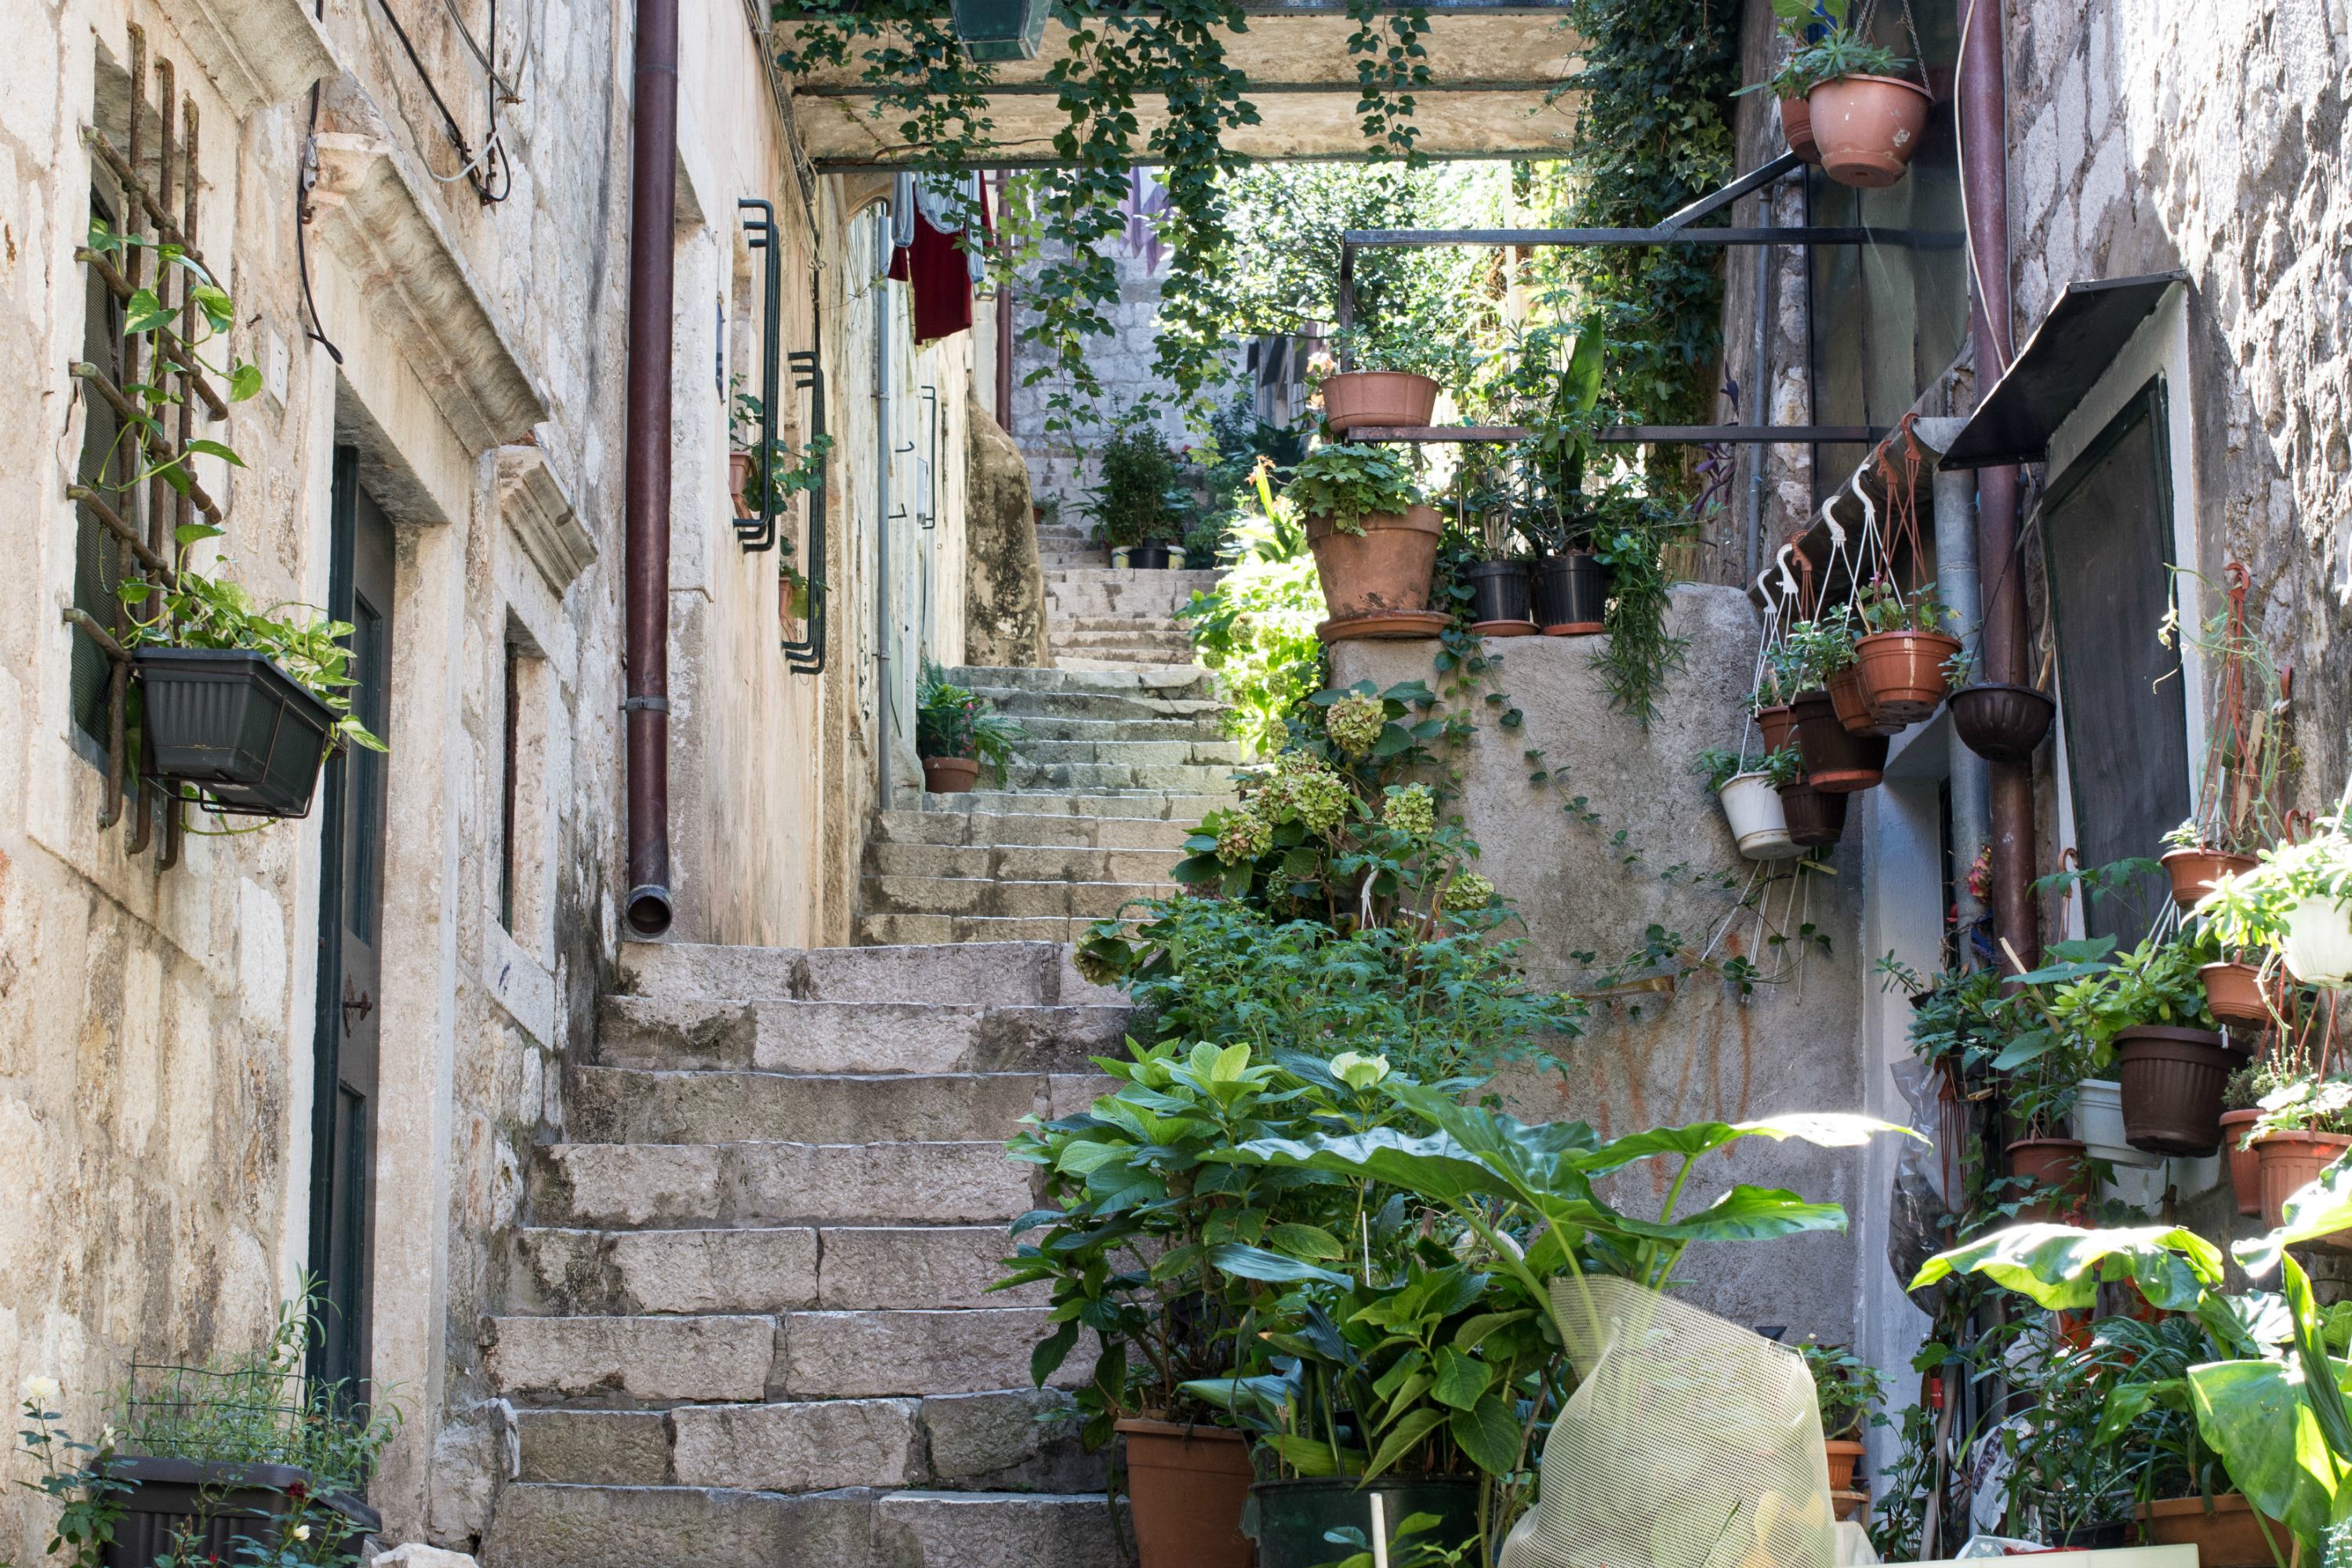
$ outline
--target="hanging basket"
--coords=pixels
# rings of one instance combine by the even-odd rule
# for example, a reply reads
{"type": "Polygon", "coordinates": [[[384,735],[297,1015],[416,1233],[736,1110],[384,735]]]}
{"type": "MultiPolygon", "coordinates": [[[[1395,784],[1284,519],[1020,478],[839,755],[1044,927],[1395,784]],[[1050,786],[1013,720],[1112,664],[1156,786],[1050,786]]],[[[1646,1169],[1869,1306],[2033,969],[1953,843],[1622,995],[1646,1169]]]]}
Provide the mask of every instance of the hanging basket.
{"type": "Polygon", "coordinates": [[[1823,848],[1836,845],[1842,835],[1848,809],[1844,794],[1826,794],[1801,781],[1780,789],[1784,816],[1792,842],[1804,849],[1823,848]]]}
{"type": "Polygon", "coordinates": [[[2237,961],[2222,961],[2201,965],[2199,972],[2210,1013],[2225,1023],[2258,1027],[2270,1024],[2272,1015],[2263,991],[2260,968],[2237,961]]]}
{"type": "Polygon", "coordinates": [[[1880,724],[1907,725],[1930,718],[1942,702],[1948,686],[1945,672],[1946,662],[1961,650],[1959,639],[1939,633],[1892,631],[1868,634],[1857,641],[1857,667],[1872,716],[1880,724]]]}
{"type": "Polygon", "coordinates": [[[1803,847],[1792,840],[1780,795],[1763,773],[1741,773],[1726,782],[1718,792],[1718,798],[1740,854],[1751,859],[1770,860],[1791,858],[1803,854],[1803,847]]]}
{"type": "Polygon", "coordinates": [[[1825,174],[1839,184],[1865,188],[1891,185],[1902,178],[1916,153],[1934,100],[1926,89],[1902,79],[1857,74],[1818,84],[1807,95],[1810,127],[1825,174]]]}
{"type": "Polygon", "coordinates": [[[2203,1157],[2220,1146],[2222,1089],[2241,1058],[2224,1047],[2221,1036],[2206,1031],[2158,1026],[2137,1026],[2121,1030],[2115,1038],[2126,1141],[2136,1148],[2168,1156],[2203,1157]]]}
{"type": "Polygon", "coordinates": [[[2242,1215],[2252,1216],[2262,1214],[2259,1157],[2253,1149],[2242,1146],[2252,1125],[2263,1115],[2260,1109],[2224,1110],[2220,1119],[2230,1179],[2237,1211],[2242,1215]]]}
{"type": "Polygon", "coordinates": [[[1807,784],[1825,794],[1845,794],[1870,788],[1881,782],[1888,748],[1886,738],[1853,735],[1840,722],[1828,692],[1816,690],[1801,694],[1791,705],[1807,784]]]}
{"type": "MultiPolygon", "coordinates": [[[[2315,1180],[2352,1146],[2352,1136],[2302,1131],[2281,1131],[2260,1138],[2255,1143],[2263,1217],[2265,1228],[2275,1229],[2282,1224],[2284,1203],[2315,1180]]],[[[2314,1244],[2330,1251],[2342,1250],[2351,1232],[2339,1231],[2314,1244]]]]}
{"type": "Polygon", "coordinates": [[[1998,683],[1978,683],[1960,689],[1948,699],[1955,726],[1964,745],[1987,760],[2014,765],[2027,765],[2047,734],[2053,719],[2055,704],[2052,698],[2032,687],[1998,683]]]}
{"type": "Polygon", "coordinates": [[[1754,715],[1767,752],[1777,752],[1789,743],[1793,733],[1794,719],[1790,707],[1786,704],[1776,704],[1759,709],[1754,715]]]}
{"type": "Polygon", "coordinates": [[[1822,160],[1813,136],[1810,106],[1804,98],[1786,98],[1778,100],[1783,133],[1789,149],[1807,163],[1819,165],[1822,160]]]}
{"type": "Polygon", "coordinates": [[[2160,862],[2169,880],[2173,899],[2184,910],[2189,909],[2211,891],[2214,884],[2225,874],[2242,874],[2253,869],[2257,863],[2253,857],[2197,847],[2182,847],[2170,850],[2160,856],[2160,862]]]}
{"type": "Polygon", "coordinates": [[[2288,910],[2280,947],[2288,969],[2300,982],[2329,988],[2341,988],[2352,982],[2352,903],[2333,903],[2321,899],[2305,899],[2288,910]]]}
{"type": "Polygon", "coordinates": [[[2030,1179],[2047,1194],[2020,1206],[2016,1218],[2021,1223],[2062,1223],[2081,1209],[2087,1195],[2084,1142],[2072,1138],[2036,1138],[2015,1141],[2007,1146],[2011,1175],[2030,1179]]]}
{"type": "Polygon", "coordinates": [[[262,655],[251,650],[142,647],[132,656],[143,699],[145,772],[169,784],[196,785],[224,813],[278,818],[306,816],[332,733],[334,712],[262,655]]]}
{"type": "Polygon", "coordinates": [[[1441,385],[1433,378],[1413,373],[1370,371],[1333,373],[1321,381],[1325,423],[1334,431],[1343,434],[1359,426],[1418,427],[1431,425],[1441,385]]]}
{"type": "Polygon", "coordinates": [[[1873,710],[1859,664],[1850,665],[1830,677],[1826,689],[1840,724],[1850,733],[1860,736],[1890,736],[1906,727],[1905,722],[1883,716],[1873,710]]]}
{"type": "Polygon", "coordinates": [[[2152,1167],[2161,1163],[2161,1157],[2133,1147],[2127,1138],[2122,1084],[2112,1080],[2084,1080],[2078,1087],[2074,1121],[2080,1132],[2088,1158],[2132,1167],[2152,1167]]]}

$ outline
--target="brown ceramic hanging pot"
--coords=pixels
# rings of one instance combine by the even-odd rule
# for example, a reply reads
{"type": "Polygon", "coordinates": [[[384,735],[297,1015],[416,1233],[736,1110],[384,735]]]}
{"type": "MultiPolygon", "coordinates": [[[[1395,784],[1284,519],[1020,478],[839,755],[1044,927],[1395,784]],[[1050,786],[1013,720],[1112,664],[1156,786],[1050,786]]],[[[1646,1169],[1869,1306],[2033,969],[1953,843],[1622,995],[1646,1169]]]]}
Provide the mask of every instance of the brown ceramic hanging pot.
{"type": "Polygon", "coordinates": [[[2118,1031],[2115,1042],[2126,1140],[2133,1148],[2170,1156],[2200,1157],[2212,1153],[2221,1142],[2221,1116],[2222,1091],[2240,1058],[2224,1047],[2222,1037],[2209,1031],[2158,1026],[2136,1026],[2118,1031]]]}
{"type": "Polygon", "coordinates": [[[1795,720],[1788,704],[1774,704],[1757,710],[1755,716],[1767,752],[1777,752],[1790,742],[1795,720]]]}
{"type": "Polygon", "coordinates": [[[2258,863],[2253,857],[2189,846],[2166,851],[2159,860],[2168,879],[2175,901],[2186,910],[2205,897],[2223,874],[2242,874],[2252,870],[2258,863]]]}
{"type": "Polygon", "coordinates": [[[1807,784],[1825,794],[1846,794],[1875,786],[1881,780],[1889,745],[1885,738],[1852,734],[1839,720],[1829,693],[1817,689],[1801,694],[1791,705],[1807,784]]]}
{"type": "Polygon", "coordinates": [[[1902,722],[1887,723],[1872,710],[1859,665],[1849,665],[1830,677],[1826,688],[1838,720],[1849,733],[1860,736],[1890,735],[1906,727],[1902,722]]]}
{"type": "Polygon", "coordinates": [[[2220,1120],[2230,1179],[2238,1213],[2250,1217],[2263,1213],[2259,1156],[2252,1148],[2241,1147],[2249,1130],[2263,1113],[2257,1109],[2250,1108],[2222,1111],[2220,1120]]]}
{"type": "Polygon", "coordinates": [[[1946,663],[1961,649],[1960,639],[1937,632],[1890,631],[1868,634],[1857,641],[1857,667],[1871,713],[1879,723],[1910,724],[1930,718],[1942,702],[1948,685],[1945,672],[1946,663]]]}
{"type": "Polygon", "coordinates": [[[1917,152],[1934,100],[1925,88],[1896,78],[1856,74],[1817,84],[1807,96],[1810,127],[1825,174],[1840,184],[1866,188],[1887,186],[1901,179],[1917,152]]]}
{"type": "Polygon", "coordinates": [[[1811,130],[1810,106],[1803,97],[1778,100],[1783,132],[1789,150],[1808,163],[1818,165],[1822,161],[1811,130]]]}

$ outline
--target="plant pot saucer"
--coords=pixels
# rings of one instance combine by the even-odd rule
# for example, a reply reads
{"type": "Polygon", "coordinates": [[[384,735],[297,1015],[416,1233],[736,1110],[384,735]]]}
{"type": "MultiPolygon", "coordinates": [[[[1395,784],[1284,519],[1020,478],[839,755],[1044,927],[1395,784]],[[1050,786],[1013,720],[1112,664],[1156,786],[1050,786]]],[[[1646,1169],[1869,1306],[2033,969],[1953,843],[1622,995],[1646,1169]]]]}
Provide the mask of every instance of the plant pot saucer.
{"type": "Polygon", "coordinates": [[[1470,628],[1475,634],[1487,637],[1508,637],[1535,635],[1538,629],[1531,620],[1506,619],[1500,620],[1474,622],[1470,628]]]}
{"type": "Polygon", "coordinates": [[[1412,639],[1433,637],[1442,633],[1452,618],[1440,612],[1381,611],[1352,616],[1332,618],[1318,625],[1317,635],[1325,644],[1343,640],[1376,639],[1412,639]]]}
{"type": "Polygon", "coordinates": [[[1575,637],[1601,634],[1605,628],[1605,623],[1596,621],[1566,623],[1541,627],[1542,635],[1549,637],[1575,637]]]}

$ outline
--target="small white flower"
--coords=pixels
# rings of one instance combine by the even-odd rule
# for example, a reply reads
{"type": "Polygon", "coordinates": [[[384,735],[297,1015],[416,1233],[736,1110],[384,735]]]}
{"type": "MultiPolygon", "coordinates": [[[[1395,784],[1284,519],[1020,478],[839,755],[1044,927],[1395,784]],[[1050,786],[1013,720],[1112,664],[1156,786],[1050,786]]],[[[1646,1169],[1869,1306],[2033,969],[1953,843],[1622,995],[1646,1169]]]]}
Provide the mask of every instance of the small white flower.
{"type": "Polygon", "coordinates": [[[22,1385],[23,1393],[27,1400],[46,1406],[61,1399],[61,1386],[56,1378],[39,1375],[26,1377],[22,1385]]]}
{"type": "Polygon", "coordinates": [[[119,1443],[121,1436],[117,1428],[110,1423],[103,1426],[100,1438],[99,1447],[102,1449],[111,1449],[119,1443]]]}
{"type": "Polygon", "coordinates": [[[311,1536],[311,1528],[305,1524],[296,1526],[292,1532],[293,1538],[299,1542],[308,1542],[311,1536]]]}

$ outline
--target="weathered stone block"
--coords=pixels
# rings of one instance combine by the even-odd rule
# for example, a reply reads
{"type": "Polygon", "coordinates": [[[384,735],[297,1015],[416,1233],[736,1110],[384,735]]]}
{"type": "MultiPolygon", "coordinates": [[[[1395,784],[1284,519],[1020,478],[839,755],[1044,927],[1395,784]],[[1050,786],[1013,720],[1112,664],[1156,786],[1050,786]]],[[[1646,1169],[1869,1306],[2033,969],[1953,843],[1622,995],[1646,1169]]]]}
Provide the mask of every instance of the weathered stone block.
{"type": "MultiPolygon", "coordinates": [[[[1027,1386],[1031,1351],[1049,1332],[1044,1310],[1034,1309],[990,1309],[971,1310],[819,1311],[791,1314],[784,1321],[783,1389],[798,1398],[845,1398],[971,1392],[1027,1386]]],[[[1092,1367],[1091,1336],[1086,1336],[1056,1378],[1058,1384],[1082,1382],[1092,1367]]]]}
{"type": "Polygon", "coordinates": [[[572,1399],[622,1396],[648,1401],[748,1401],[763,1397],[775,1355],[775,1322],[765,1316],[669,1317],[504,1318],[496,1320],[488,1361],[493,1384],[510,1394],[572,1399]]]}
{"type": "Polygon", "coordinates": [[[902,1492],[885,1495],[875,1503],[874,1547],[877,1568],[1089,1568],[1115,1561],[1117,1549],[1108,1501],[1099,1496],[959,1494],[950,1492],[902,1492]]]}
{"type": "Polygon", "coordinates": [[[669,1481],[670,1439],[665,1415],[657,1411],[526,1410],[518,1411],[514,1418],[520,1458],[520,1479],[526,1482],[659,1486],[669,1481]]]}
{"type": "Polygon", "coordinates": [[[863,1567],[869,1561],[873,1504],[862,1496],[788,1497],[747,1491],[529,1485],[514,1485],[502,1491],[482,1554],[499,1568],[643,1568],[690,1561],[698,1568],[778,1568],[782,1565],[863,1567]]]}
{"type": "Polygon", "coordinates": [[[816,1300],[818,1246],[814,1229],[795,1227],[649,1231],[619,1235],[612,1238],[611,1256],[623,1309],[651,1313],[725,1313],[764,1312],[812,1304],[816,1300]]]}
{"type": "Polygon", "coordinates": [[[919,1480],[915,1401],[908,1399],[864,1399],[716,1407],[685,1407],[675,1411],[677,1477],[682,1484],[793,1492],[854,1487],[900,1487],[919,1480]]]}
{"type": "Polygon", "coordinates": [[[1001,1142],[820,1145],[774,1143],[741,1145],[730,1151],[731,1213],[744,1220],[923,1221],[950,1223],[1009,1220],[1033,1206],[1031,1173],[1005,1158],[1001,1142]]]}
{"type": "Polygon", "coordinates": [[[1101,1485],[1108,1456],[1085,1454],[1079,1438],[1080,1422],[1070,1396],[1058,1389],[1031,1389],[931,1396],[921,1401],[919,1418],[928,1444],[933,1483],[943,1487],[1075,1492],[1101,1485]]]}
{"type": "Polygon", "coordinates": [[[1048,1289],[1042,1284],[992,1295],[988,1289],[1003,1272],[1002,1260],[1013,1254],[1014,1242],[1002,1226],[957,1226],[953,1227],[839,1227],[820,1232],[823,1259],[819,1281],[819,1304],[827,1309],[854,1310],[1032,1306],[1044,1304],[1048,1289]]]}
{"type": "Polygon", "coordinates": [[[571,1143],[542,1146],[532,1163],[528,1185],[532,1213],[541,1223],[628,1226],[718,1217],[721,1163],[718,1150],[709,1147],[632,1145],[614,1143],[571,1143]]]}

